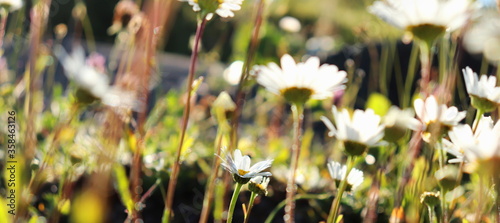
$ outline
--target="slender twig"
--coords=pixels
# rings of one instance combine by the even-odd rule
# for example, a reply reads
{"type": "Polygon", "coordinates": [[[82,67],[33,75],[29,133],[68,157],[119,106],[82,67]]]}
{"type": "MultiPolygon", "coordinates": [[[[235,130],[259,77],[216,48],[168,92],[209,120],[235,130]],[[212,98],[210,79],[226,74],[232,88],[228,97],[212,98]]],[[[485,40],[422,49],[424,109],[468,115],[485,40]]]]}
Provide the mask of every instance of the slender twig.
{"type": "Polygon", "coordinates": [[[180,167],[180,158],[181,152],[183,145],[188,122],[190,113],[192,92],[192,85],[194,78],[195,71],[199,48],[199,44],[207,21],[203,15],[198,23],[195,37],[195,41],[194,46],[192,52],[189,73],[187,81],[187,95],[186,104],[184,109],[182,121],[181,132],[179,143],[176,153],[175,159],[170,177],[167,193],[163,222],[169,222],[172,209],[172,205],[179,171],[180,167]]]}
{"type": "MultiPolygon", "coordinates": [[[[214,158],[214,160],[211,173],[208,181],[208,185],[205,194],[203,204],[203,206],[200,218],[199,223],[203,223],[207,222],[212,200],[213,200],[213,195],[215,188],[215,183],[217,178],[218,170],[219,165],[220,167],[221,159],[217,157],[219,157],[221,152],[221,146],[223,135],[223,134],[219,132],[218,134],[216,146],[215,151],[216,149],[216,155],[214,158]]],[[[219,130],[220,132],[220,127],[219,130]]]]}
{"type": "Polygon", "coordinates": [[[292,147],[291,164],[286,191],[287,192],[286,197],[285,215],[284,218],[285,222],[290,223],[294,222],[294,215],[295,203],[293,199],[296,192],[295,177],[299,159],[301,146],[301,138],[302,130],[301,130],[303,122],[303,109],[304,109],[302,104],[293,104],[291,108],[293,114],[294,138],[292,147]]]}

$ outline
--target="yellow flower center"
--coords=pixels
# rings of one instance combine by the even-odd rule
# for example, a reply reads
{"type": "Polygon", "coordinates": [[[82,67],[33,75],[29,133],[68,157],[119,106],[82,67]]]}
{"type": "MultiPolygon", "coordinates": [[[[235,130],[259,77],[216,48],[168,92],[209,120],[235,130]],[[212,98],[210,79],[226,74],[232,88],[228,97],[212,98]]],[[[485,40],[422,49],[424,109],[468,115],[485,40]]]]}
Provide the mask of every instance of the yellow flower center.
{"type": "Polygon", "coordinates": [[[241,177],[242,176],[248,173],[250,171],[246,171],[244,170],[238,169],[238,173],[241,177]]]}

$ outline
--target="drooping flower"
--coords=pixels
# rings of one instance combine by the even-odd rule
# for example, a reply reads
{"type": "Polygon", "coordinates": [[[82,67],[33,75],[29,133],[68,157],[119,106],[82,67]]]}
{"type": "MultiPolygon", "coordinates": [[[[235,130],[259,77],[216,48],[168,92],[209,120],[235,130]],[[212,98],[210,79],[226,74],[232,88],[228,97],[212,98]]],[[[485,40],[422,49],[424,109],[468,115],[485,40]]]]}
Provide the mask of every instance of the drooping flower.
{"type": "Polygon", "coordinates": [[[470,15],[470,0],[388,0],[386,1],[376,1],[373,5],[369,7],[369,11],[395,27],[408,31],[418,38],[425,41],[433,41],[439,36],[443,34],[447,31],[452,31],[457,29],[464,25],[470,15]]]}
{"type": "Polygon", "coordinates": [[[461,120],[465,118],[467,112],[463,111],[459,112],[457,108],[453,106],[449,107],[443,104],[438,104],[434,96],[430,96],[424,100],[420,99],[415,100],[414,104],[414,108],[417,115],[423,125],[424,133],[424,139],[428,142],[436,142],[436,140],[444,134],[448,132],[451,128],[457,125],[461,120]]]}
{"type": "Polygon", "coordinates": [[[316,57],[310,57],[306,62],[296,63],[290,55],[287,54],[281,57],[281,69],[276,63],[270,63],[266,66],[257,66],[257,82],[271,92],[283,96],[288,102],[299,104],[303,104],[310,99],[325,99],[333,96],[334,91],[345,88],[343,84],[348,80],[346,79],[347,73],[344,71],[339,71],[338,67],[334,65],[329,65],[325,64],[320,66],[320,60],[316,57]]]}
{"type": "Polygon", "coordinates": [[[344,143],[345,151],[348,155],[358,156],[363,154],[367,148],[377,145],[380,142],[384,135],[384,126],[381,122],[380,116],[376,115],[372,109],[368,109],[365,111],[359,110],[355,110],[352,119],[347,109],[343,109],[339,112],[336,107],[332,105],[332,111],[335,123],[335,125],[327,118],[323,116],[321,119],[323,121],[330,131],[329,136],[335,136],[336,138],[344,143]]]}
{"type": "Polygon", "coordinates": [[[406,134],[407,130],[413,130],[415,131],[421,128],[421,124],[418,120],[414,118],[415,114],[412,109],[408,109],[402,110],[395,106],[391,106],[387,114],[383,117],[382,122],[385,127],[384,140],[391,142],[395,142],[402,138],[406,134]]]}
{"type": "Polygon", "coordinates": [[[186,1],[193,7],[193,11],[198,12],[202,12],[200,13],[206,14],[208,20],[212,18],[214,13],[215,13],[224,18],[231,17],[235,16],[233,11],[237,11],[241,9],[241,5],[244,0],[219,0],[215,1],[211,0],[180,0],[182,1],[186,1]]]}
{"type": "MultiPolygon", "coordinates": [[[[327,165],[328,166],[328,170],[332,179],[334,179],[336,186],[339,187],[341,181],[344,180],[345,176],[346,176],[347,166],[346,166],[334,161],[330,161],[327,165]]],[[[349,191],[354,191],[357,187],[363,183],[364,179],[363,173],[362,171],[355,168],[353,168],[350,172],[347,178],[347,185],[348,183],[346,190],[349,191]]]]}
{"type": "Polygon", "coordinates": [[[474,107],[483,111],[484,112],[490,112],[496,109],[500,103],[500,87],[496,87],[497,81],[495,76],[482,75],[478,80],[478,76],[471,68],[467,67],[462,70],[464,78],[467,91],[471,97],[471,103],[474,107]]]}
{"type": "Polygon", "coordinates": [[[257,176],[252,178],[251,177],[248,187],[248,189],[252,192],[262,196],[266,196],[268,192],[267,189],[270,179],[269,177],[257,176]]]}
{"type": "Polygon", "coordinates": [[[248,155],[242,156],[241,150],[237,149],[233,152],[233,157],[230,153],[226,154],[225,159],[220,157],[223,161],[222,166],[228,171],[232,174],[235,181],[242,184],[246,184],[252,178],[258,176],[263,176],[267,177],[273,175],[269,172],[261,172],[263,171],[271,166],[273,159],[258,162],[252,166],[250,166],[251,160],[248,155]]]}

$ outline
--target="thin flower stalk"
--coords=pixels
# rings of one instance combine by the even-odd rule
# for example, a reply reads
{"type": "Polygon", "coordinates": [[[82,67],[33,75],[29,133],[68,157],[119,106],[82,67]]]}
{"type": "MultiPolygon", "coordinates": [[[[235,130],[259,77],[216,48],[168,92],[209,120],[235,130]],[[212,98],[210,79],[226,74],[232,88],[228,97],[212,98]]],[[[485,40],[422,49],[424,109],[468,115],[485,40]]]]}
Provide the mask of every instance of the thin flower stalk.
{"type": "Polygon", "coordinates": [[[242,74],[240,78],[236,92],[236,108],[233,116],[231,122],[230,149],[238,147],[238,137],[237,133],[239,122],[239,118],[244,105],[245,99],[245,93],[243,90],[243,88],[248,79],[251,65],[255,56],[256,51],[259,44],[260,27],[262,26],[264,6],[267,0],[260,0],[255,4],[258,4],[258,8],[255,20],[255,24],[252,33],[250,44],[248,48],[248,52],[246,56],[242,70],[242,74]]]}
{"type": "Polygon", "coordinates": [[[334,223],[338,217],[339,215],[340,201],[341,203],[342,196],[347,187],[348,183],[347,180],[350,173],[354,166],[354,161],[355,161],[353,156],[348,156],[346,173],[344,178],[341,182],[334,200],[331,207],[328,218],[327,223],[334,223]]]}
{"type": "Polygon", "coordinates": [[[234,211],[238,198],[239,194],[241,189],[244,184],[240,183],[236,183],[236,187],[233,193],[230,204],[229,208],[228,213],[227,223],[231,223],[233,218],[234,211]]]}
{"type": "Polygon", "coordinates": [[[244,223],[247,223],[253,207],[255,198],[256,198],[258,194],[254,192],[252,192],[250,198],[247,211],[246,212],[244,219],[244,223]]]}
{"type": "Polygon", "coordinates": [[[166,198],[165,209],[163,218],[162,222],[166,223],[170,221],[170,217],[172,210],[172,205],[180,167],[180,160],[181,150],[183,146],[184,141],[191,108],[192,87],[195,73],[196,63],[198,57],[199,45],[207,21],[203,16],[198,23],[198,24],[195,36],[195,41],[194,46],[192,52],[189,73],[187,81],[187,95],[186,104],[183,113],[180,140],[179,145],[177,149],[175,159],[170,177],[166,198]]]}
{"type": "Polygon", "coordinates": [[[289,223],[294,222],[294,214],[295,204],[294,197],[296,193],[295,177],[298,165],[299,158],[301,147],[301,140],[300,140],[302,133],[301,129],[303,124],[303,113],[304,109],[302,104],[293,104],[292,106],[293,120],[294,136],[292,148],[292,154],[291,167],[288,179],[286,190],[287,191],[286,198],[285,214],[284,218],[285,222],[289,223]]]}

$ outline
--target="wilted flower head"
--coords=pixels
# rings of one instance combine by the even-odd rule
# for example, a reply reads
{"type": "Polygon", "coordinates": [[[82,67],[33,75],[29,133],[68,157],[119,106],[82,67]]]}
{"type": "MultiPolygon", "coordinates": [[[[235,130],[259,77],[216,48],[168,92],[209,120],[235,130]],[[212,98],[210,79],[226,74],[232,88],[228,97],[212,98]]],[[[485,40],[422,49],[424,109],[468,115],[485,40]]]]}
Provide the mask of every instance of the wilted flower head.
{"type": "MultiPolygon", "coordinates": [[[[347,169],[347,166],[346,166],[334,161],[331,161],[327,164],[329,172],[337,187],[339,187],[341,181],[345,178],[347,169]]],[[[348,183],[346,190],[349,191],[354,191],[358,186],[362,184],[364,180],[363,173],[362,171],[355,168],[353,168],[350,172],[347,178],[347,185],[348,183]]]]}
{"type": "Polygon", "coordinates": [[[434,96],[430,96],[424,100],[420,99],[415,100],[414,105],[415,111],[418,117],[422,123],[425,130],[424,139],[429,142],[434,142],[454,126],[456,126],[466,115],[466,111],[459,112],[457,108],[453,106],[449,107],[443,104],[438,104],[434,96]]]}
{"type": "Polygon", "coordinates": [[[352,119],[347,109],[337,110],[336,106],[332,106],[332,111],[335,123],[335,125],[327,118],[323,116],[321,119],[330,130],[329,136],[335,136],[336,138],[344,143],[345,151],[348,155],[358,156],[363,154],[367,148],[378,144],[384,136],[384,126],[381,122],[380,116],[376,115],[372,109],[368,109],[365,111],[359,110],[355,110],[352,119]]]}
{"type": "Polygon", "coordinates": [[[262,196],[266,196],[268,192],[267,189],[270,179],[269,177],[257,176],[252,178],[251,177],[248,187],[248,189],[252,192],[262,196]]]}
{"type": "Polygon", "coordinates": [[[464,78],[467,91],[471,97],[471,103],[474,107],[483,111],[484,112],[490,112],[496,109],[500,103],[500,87],[496,87],[497,81],[495,76],[482,75],[478,80],[478,76],[471,68],[467,67],[462,70],[464,78]]]}
{"type": "Polygon", "coordinates": [[[289,102],[297,104],[303,104],[310,99],[325,99],[333,96],[334,91],[345,88],[344,83],[348,80],[346,79],[347,73],[344,71],[339,71],[337,66],[325,64],[320,66],[320,60],[316,57],[311,57],[305,62],[296,64],[294,60],[290,55],[287,54],[281,57],[281,69],[276,63],[270,63],[266,66],[257,66],[257,75],[256,79],[258,83],[262,85],[271,92],[282,96],[289,102]]]}
{"type": "Polygon", "coordinates": [[[114,11],[113,22],[112,26],[108,28],[108,33],[110,34],[114,34],[124,27],[127,27],[132,18],[141,11],[135,2],[131,0],[120,0],[115,7],[114,11]]]}
{"type": "Polygon", "coordinates": [[[384,140],[390,141],[391,142],[395,142],[402,138],[406,134],[407,130],[413,130],[415,131],[421,128],[421,124],[418,120],[414,118],[414,113],[412,109],[408,109],[402,110],[395,106],[391,106],[387,114],[383,117],[382,122],[385,126],[384,140]]]}
{"type": "Polygon", "coordinates": [[[250,167],[251,161],[249,155],[242,156],[241,152],[238,148],[234,152],[233,157],[230,153],[226,154],[225,160],[221,157],[220,157],[223,161],[222,166],[233,175],[234,180],[238,183],[245,184],[252,178],[258,176],[263,176],[267,177],[273,175],[269,172],[261,172],[270,167],[273,161],[273,159],[262,161],[257,163],[250,167]]]}
{"type": "Polygon", "coordinates": [[[0,0],[0,7],[5,8],[9,11],[15,11],[19,9],[23,6],[23,1],[21,0],[0,0]]]}
{"type": "Polygon", "coordinates": [[[219,0],[215,1],[211,0],[180,0],[183,1],[187,1],[193,8],[194,12],[200,12],[205,15],[208,20],[212,18],[214,13],[215,13],[224,18],[231,17],[235,16],[233,11],[237,11],[241,9],[241,5],[244,0],[219,0]]]}
{"type": "Polygon", "coordinates": [[[462,26],[467,20],[469,16],[470,4],[470,0],[389,0],[385,1],[376,1],[373,5],[369,7],[369,11],[395,27],[411,32],[416,37],[422,40],[428,41],[432,41],[447,31],[452,31],[462,26]]]}

